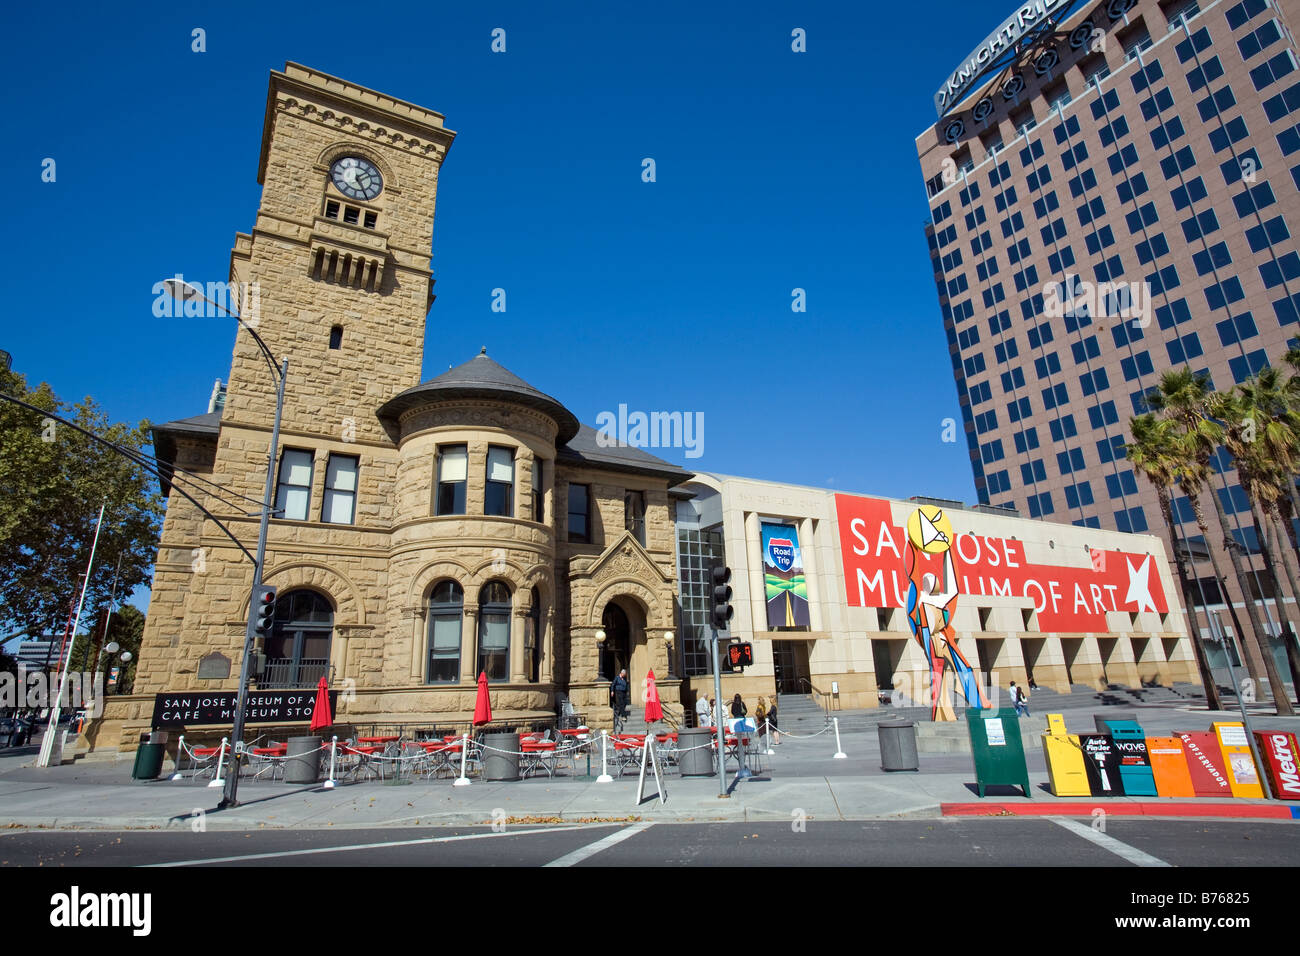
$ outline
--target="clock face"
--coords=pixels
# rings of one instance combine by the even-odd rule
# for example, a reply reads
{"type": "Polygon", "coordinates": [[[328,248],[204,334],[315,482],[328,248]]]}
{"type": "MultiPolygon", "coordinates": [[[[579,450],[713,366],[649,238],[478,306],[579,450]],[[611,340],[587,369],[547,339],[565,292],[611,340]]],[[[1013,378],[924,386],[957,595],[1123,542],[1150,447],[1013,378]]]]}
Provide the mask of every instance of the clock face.
{"type": "Polygon", "coordinates": [[[333,183],[340,192],[351,198],[359,200],[372,200],[382,191],[382,178],[380,172],[367,160],[357,157],[346,157],[336,161],[331,168],[331,178],[333,183]]]}

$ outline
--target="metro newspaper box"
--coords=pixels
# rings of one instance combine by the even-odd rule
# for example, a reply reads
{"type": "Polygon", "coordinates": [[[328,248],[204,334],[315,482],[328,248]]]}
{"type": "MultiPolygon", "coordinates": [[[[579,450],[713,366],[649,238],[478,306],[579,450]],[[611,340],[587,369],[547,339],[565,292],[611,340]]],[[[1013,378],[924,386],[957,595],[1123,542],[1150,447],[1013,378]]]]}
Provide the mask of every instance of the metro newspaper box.
{"type": "Polygon", "coordinates": [[[1063,714],[1047,714],[1048,730],[1042,737],[1044,757],[1048,769],[1050,790],[1056,797],[1071,796],[1087,796],[1091,793],[1078,736],[1067,733],[1063,714]]]}
{"type": "Polygon", "coordinates": [[[1031,798],[1029,781],[1018,716],[1013,708],[991,709],[973,709],[967,709],[966,716],[971,742],[979,797],[985,797],[985,787],[1003,785],[1021,787],[1026,797],[1031,798]]]}
{"type": "Polygon", "coordinates": [[[1157,796],[1157,789],[1143,729],[1136,721],[1124,720],[1108,720],[1107,724],[1111,732],[1114,747],[1119,757],[1119,771],[1125,795],[1146,796],[1157,796]]]}
{"type": "Polygon", "coordinates": [[[1296,801],[1300,799],[1300,768],[1297,763],[1300,758],[1300,749],[1295,733],[1277,730],[1265,731],[1255,731],[1257,745],[1270,781],[1273,795],[1276,799],[1296,801]]]}

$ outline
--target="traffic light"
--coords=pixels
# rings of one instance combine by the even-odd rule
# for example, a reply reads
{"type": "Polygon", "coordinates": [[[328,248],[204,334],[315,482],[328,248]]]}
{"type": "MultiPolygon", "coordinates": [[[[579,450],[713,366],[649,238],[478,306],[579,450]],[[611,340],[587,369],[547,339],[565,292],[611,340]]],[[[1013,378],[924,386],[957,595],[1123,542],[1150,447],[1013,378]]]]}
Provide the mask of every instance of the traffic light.
{"type": "Polygon", "coordinates": [[[727,659],[730,671],[740,670],[753,664],[752,644],[747,642],[730,644],[727,648],[727,659]]]}
{"type": "Polygon", "coordinates": [[[252,598],[254,621],[254,633],[258,636],[263,638],[269,636],[274,620],[277,588],[260,585],[253,589],[252,598]]]}
{"type": "Polygon", "coordinates": [[[719,565],[712,568],[713,595],[713,605],[712,620],[714,628],[720,631],[728,629],[730,620],[733,615],[734,611],[729,602],[732,596],[732,589],[727,582],[730,580],[731,574],[729,567],[719,565]]]}

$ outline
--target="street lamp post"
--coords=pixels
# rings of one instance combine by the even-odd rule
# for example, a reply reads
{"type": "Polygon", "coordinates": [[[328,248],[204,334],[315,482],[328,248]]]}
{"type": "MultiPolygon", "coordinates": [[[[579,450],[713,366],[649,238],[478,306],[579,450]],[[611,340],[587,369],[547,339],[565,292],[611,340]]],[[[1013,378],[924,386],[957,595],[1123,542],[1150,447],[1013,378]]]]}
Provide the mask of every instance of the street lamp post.
{"type": "MultiPolygon", "coordinates": [[[[262,583],[267,534],[273,504],[274,474],[288,368],[288,358],[283,358],[278,368],[271,352],[254,328],[239,315],[224,306],[209,300],[197,286],[182,281],[178,278],[163,281],[171,296],[181,301],[197,299],[221,309],[234,318],[247,330],[259,347],[278,380],[275,415],[268,453],[268,461],[256,554],[254,563],[251,595],[262,583]]],[[[250,597],[238,693],[231,732],[231,745],[235,752],[233,772],[227,772],[223,796],[218,806],[224,808],[237,806],[239,745],[242,741],[245,719],[252,652],[256,631],[256,608],[250,597]]]]}

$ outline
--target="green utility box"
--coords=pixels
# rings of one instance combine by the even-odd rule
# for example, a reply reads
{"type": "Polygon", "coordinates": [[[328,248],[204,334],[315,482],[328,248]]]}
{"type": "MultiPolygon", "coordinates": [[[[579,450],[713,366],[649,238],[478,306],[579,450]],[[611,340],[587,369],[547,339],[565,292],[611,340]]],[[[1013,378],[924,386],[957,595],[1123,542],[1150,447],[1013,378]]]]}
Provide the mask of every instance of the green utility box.
{"type": "Polygon", "coordinates": [[[966,716],[970,736],[979,796],[985,797],[985,787],[1002,785],[1022,787],[1025,797],[1031,797],[1026,761],[1021,737],[1019,719],[1013,708],[996,709],[967,709],[966,716]]]}

